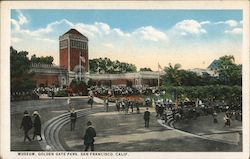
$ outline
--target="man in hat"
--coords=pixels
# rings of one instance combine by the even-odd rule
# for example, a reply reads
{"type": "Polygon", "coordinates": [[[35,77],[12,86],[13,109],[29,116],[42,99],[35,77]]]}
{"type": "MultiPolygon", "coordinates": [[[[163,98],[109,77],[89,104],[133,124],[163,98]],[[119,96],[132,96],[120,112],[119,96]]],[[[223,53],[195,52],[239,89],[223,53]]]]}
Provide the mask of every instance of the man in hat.
{"type": "Polygon", "coordinates": [[[87,125],[88,126],[85,133],[84,138],[85,151],[88,151],[89,147],[91,148],[91,151],[94,151],[94,137],[96,137],[96,132],[94,128],[93,129],[92,124],[90,120],[89,122],[88,120],[87,125]]]}
{"type": "Polygon", "coordinates": [[[28,134],[30,129],[32,128],[32,120],[27,110],[24,111],[24,116],[21,123],[20,128],[21,129],[25,130],[24,131],[24,142],[26,141],[26,137],[31,143],[31,140],[28,134]]]}
{"type": "Polygon", "coordinates": [[[148,108],[146,108],[146,112],[145,110],[144,114],[145,128],[149,128],[149,125],[150,113],[148,110],[148,108]]]}
{"type": "Polygon", "coordinates": [[[90,104],[92,110],[94,101],[93,99],[95,98],[92,96],[90,96],[88,102],[88,104],[90,104]]]}
{"type": "Polygon", "coordinates": [[[75,125],[77,117],[77,113],[76,113],[74,108],[72,108],[71,111],[70,115],[71,125],[71,131],[74,131],[75,127],[75,125]]]}

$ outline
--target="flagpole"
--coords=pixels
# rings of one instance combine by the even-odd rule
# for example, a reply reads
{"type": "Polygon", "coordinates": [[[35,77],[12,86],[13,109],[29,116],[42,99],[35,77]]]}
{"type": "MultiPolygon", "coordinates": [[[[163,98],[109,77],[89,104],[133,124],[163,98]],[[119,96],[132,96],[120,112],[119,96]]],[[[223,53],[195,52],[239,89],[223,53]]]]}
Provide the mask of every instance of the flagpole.
{"type": "Polygon", "coordinates": [[[79,79],[81,82],[81,50],[79,53],[79,60],[80,70],[79,77],[80,75],[79,79]]]}
{"type": "Polygon", "coordinates": [[[159,65],[159,61],[158,64],[158,90],[159,92],[160,80],[160,76],[159,65]]]}

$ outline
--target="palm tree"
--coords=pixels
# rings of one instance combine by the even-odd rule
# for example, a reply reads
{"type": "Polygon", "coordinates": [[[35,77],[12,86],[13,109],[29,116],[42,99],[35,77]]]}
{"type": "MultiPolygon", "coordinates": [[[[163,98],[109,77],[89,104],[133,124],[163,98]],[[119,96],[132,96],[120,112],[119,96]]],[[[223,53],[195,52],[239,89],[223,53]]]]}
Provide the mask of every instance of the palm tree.
{"type": "Polygon", "coordinates": [[[181,85],[181,80],[179,74],[179,70],[181,67],[181,65],[179,64],[175,64],[173,67],[171,63],[169,63],[169,66],[164,68],[164,70],[166,73],[163,78],[166,83],[166,84],[171,85],[177,86],[181,85]]]}

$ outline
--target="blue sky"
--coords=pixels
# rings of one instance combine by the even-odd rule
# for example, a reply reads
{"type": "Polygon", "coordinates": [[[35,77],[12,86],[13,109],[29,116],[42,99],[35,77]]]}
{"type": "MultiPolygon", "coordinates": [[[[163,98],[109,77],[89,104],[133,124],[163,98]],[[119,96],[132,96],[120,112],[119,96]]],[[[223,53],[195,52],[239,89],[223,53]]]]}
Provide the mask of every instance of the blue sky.
{"type": "Polygon", "coordinates": [[[241,63],[240,59],[242,43],[242,10],[42,10],[30,9],[28,10],[11,10],[12,46],[19,50],[26,50],[30,52],[30,55],[35,54],[42,56],[54,56],[56,65],[58,62],[59,55],[58,50],[58,37],[71,28],[75,28],[89,38],[89,52],[90,58],[103,57],[108,57],[112,59],[136,64],[137,68],[144,67],[150,67],[155,70],[158,62],[163,66],[167,66],[170,63],[180,63],[183,68],[204,68],[214,59],[218,58],[226,54],[234,55],[237,63],[241,63]],[[32,40],[32,45],[29,44],[32,40]]]}

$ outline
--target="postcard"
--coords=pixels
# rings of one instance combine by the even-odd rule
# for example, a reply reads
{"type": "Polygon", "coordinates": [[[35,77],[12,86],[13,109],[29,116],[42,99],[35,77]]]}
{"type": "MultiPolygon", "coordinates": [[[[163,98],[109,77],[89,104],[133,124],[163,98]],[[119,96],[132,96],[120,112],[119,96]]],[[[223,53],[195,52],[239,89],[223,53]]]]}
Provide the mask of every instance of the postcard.
{"type": "Polygon", "coordinates": [[[26,1],[3,1],[1,5],[1,152],[1,158],[118,158],[126,159],[151,158],[202,158],[207,159],[218,158],[249,159],[249,1],[181,1],[53,1],[38,1],[34,2],[26,1]]]}

